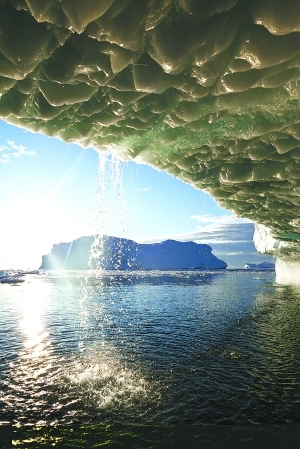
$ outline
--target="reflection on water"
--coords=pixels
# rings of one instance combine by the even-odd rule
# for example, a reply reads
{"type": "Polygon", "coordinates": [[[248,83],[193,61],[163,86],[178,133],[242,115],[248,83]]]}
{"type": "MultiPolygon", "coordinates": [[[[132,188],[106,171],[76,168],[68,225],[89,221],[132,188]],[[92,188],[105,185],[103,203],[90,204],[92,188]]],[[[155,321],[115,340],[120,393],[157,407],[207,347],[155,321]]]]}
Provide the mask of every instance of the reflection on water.
{"type": "Polygon", "coordinates": [[[256,345],[255,360],[254,366],[249,368],[252,383],[248,390],[251,396],[251,405],[254,423],[265,420],[272,423],[277,422],[300,422],[300,341],[299,337],[300,319],[300,286],[281,286],[277,285],[275,289],[269,288],[264,294],[260,292],[256,297],[252,316],[255,332],[253,341],[256,345]]]}
{"type": "MultiPolygon", "coordinates": [[[[45,385],[49,385],[61,369],[56,364],[57,360],[53,352],[53,348],[49,339],[49,335],[44,326],[44,315],[47,303],[51,297],[51,286],[44,283],[37,278],[29,278],[15,295],[7,294],[11,302],[6,305],[11,308],[12,318],[16,317],[15,328],[10,331],[19,335],[18,344],[8,350],[13,359],[10,363],[5,376],[1,373],[3,377],[2,390],[3,411],[10,421],[15,415],[19,416],[20,421],[31,421],[32,417],[37,416],[48,406],[49,392],[45,389],[45,385]]],[[[9,345],[9,335],[5,337],[9,345]]]]}
{"type": "Polygon", "coordinates": [[[50,343],[47,338],[49,334],[44,330],[41,318],[44,307],[44,303],[42,299],[43,295],[43,286],[41,282],[37,282],[32,284],[25,284],[22,296],[22,302],[20,305],[22,316],[20,323],[20,327],[23,334],[23,339],[24,349],[20,354],[20,358],[28,358],[45,357],[47,354],[47,347],[50,343]]]}
{"type": "Polygon", "coordinates": [[[1,422],[68,423],[73,422],[167,424],[243,424],[300,423],[300,348],[298,332],[300,321],[300,290],[296,287],[275,285],[273,273],[201,273],[197,272],[109,273],[87,277],[82,272],[54,273],[33,278],[18,288],[3,285],[0,321],[1,357],[1,391],[0,418],[1,422]]]}

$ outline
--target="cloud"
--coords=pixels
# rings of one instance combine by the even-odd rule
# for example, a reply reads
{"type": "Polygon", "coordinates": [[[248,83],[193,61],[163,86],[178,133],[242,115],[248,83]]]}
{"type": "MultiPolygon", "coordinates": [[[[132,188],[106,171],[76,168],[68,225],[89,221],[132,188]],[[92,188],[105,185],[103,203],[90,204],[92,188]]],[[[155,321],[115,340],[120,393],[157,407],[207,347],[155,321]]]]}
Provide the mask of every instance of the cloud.
{"type": "Polygon", "coordinates": [[[151,190],[147,187],[145,188],[140,188],[136,190],[139,192],[147,192],[151,190]]]}
{"type": "Polygon", "coordinates": [[[194,215],[190,217],[191,220],[198,221],[200,224],[205,223],[215,224],[217,223],[221,224],[226,223],[224,224],[231,223],[250,223],[251,221],[245,218],[240,218],[233,214],[230,213],[219,216],[217,216],[209,214],[198,215],[194,215]]]}
{"type": "Polygon", "coordinates": [[[18,151],[21,153],[24,153],[26,149],[27,148],[22,145],[18,145],[14,143],[16,142],[9,140],[7,140],[7,142],[10,148],[18,151]]]}
{"type": "Polygon", "coordinates": [[[215,244],[215,243],[224,244],[232,242],[239,243],[252,242],[254,231],[254,223],[249,220],[239,218],[234,215],[224,215],[220,216],[204,215],[195,215],[189,218],[198,222],[194,230],[183,234],[175,234],[159,237],[155,239],[151,239],[143,240],[143,242],[159,242],[168,239],[172,239],[180,241],[196,241],[200,243],[215,244]]]}
{"type": "Polygon", "coordinates": [[[0,152],[6,151],[4,152],[6,153],[0,153],[0,163],[9,163],[9,160],[13,158],[19,158],[25,156],[32,156],[36,154],[36,152],[32,150],[27,150],[25,146],[16,144],[13,140],[8,140],[6,141],[7,145],[1,145],[0,148],[0,152]]]}
{"type": "Polygon", "coordinates": [[[189,218],[192,220],[198,222],[196,229],[183,235],[179,235],[176,237],[180,240],[185,241],[191,240],[210,244],[211,243],[244,242],[253,241],[254,225],[250,220],[238,218],[234,215],[223,215],[218,217],[210,215],[196,215],[189,218]]]}
{"type": "MultiPolygon", "coordinates": [[[[244,267],[245,263],[255,263],[270,262],[274,263],[274,259],[270,256],[263,254],[258,253],[253,242],[251,237],[248,241],[240,242],[236,242],[232,241],[224,243],[209,242],[212,249],[213,254],[222,260],[227,262],[229,268],[240,268],[244,267]]],[[[200,243],[205,243],[204,241],[200,243]]],[[[252,233],[248,236],[252,235],[252,233]]]]}

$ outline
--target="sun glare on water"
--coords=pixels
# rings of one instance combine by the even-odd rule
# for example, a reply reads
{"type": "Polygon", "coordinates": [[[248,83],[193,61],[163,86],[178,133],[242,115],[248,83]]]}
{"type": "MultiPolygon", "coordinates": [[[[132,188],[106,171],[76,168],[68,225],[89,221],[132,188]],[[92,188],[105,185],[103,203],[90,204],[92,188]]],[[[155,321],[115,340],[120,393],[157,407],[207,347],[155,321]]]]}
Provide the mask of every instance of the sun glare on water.
{"type": "Polygon", "coordinates": [[[31,276],[27,276],[26,281],[22,284],[20,293],[19,294],[20,320],[19,324],[21,332],[23,336],[23,343],[22,358],[35,358],[46,354],[49,343],[48,338],[49,334],[45,329],[43,323],[43,317],[45,305],[44,299],[47,297],[47,285],[37,278],[31,279],[31,276]]]}

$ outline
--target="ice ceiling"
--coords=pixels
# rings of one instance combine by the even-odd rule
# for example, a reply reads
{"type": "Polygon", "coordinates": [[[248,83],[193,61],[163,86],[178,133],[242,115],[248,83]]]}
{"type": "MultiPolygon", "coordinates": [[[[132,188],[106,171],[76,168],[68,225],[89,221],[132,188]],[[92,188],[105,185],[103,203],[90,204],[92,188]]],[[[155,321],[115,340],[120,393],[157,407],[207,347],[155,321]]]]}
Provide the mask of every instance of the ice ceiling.
{"type": "Polygon", "coordinates": [[[119,157],[147,163],[210,193],[224,207],[270,228],[277,239],[293,241],[300,240],[300,23],[300,0],[4,0],[0,0],[0,116],[9,123],[51,136],[100,150],[113,149],[119,157]]]}

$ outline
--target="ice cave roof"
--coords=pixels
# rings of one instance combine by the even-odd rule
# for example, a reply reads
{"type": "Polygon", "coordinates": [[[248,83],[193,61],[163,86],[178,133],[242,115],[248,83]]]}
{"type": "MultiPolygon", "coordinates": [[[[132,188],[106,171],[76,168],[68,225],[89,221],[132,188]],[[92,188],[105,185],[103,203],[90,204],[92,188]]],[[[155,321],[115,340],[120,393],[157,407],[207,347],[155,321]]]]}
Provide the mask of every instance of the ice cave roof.
{"type": "Polygon", "coordinates": [[[223,207],[270,227],[277,238],[300,239],[300,219],[298,214],[300,199],[300,0],[43,0],[0,0],[0,117],[12,124],[100,150],[112,149],[119,157],[149,164],[212,194],[223,207]]]}

